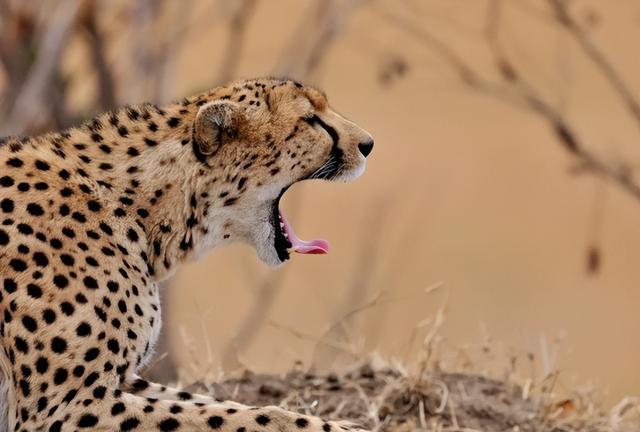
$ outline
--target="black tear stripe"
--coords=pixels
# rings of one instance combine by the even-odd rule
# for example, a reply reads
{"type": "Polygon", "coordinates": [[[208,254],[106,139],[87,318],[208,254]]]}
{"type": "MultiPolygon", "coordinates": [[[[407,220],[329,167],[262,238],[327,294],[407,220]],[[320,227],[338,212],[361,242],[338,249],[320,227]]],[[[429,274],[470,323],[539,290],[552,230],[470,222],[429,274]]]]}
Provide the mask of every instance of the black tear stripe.
{"type": "Polygon", "coordinates": [[[337,174],[342,167],[343,156],[344,154],[343,150],[338,147],[339,140],[339,136],[336,130],[325,122],[319,117],[316,115],[304,119],[310,126],[314,127],[316,124],[322,127],[330,136],[333,142],[330,154],[327,163],[333,162],[335,164],[335,168],[324,174],[321,178],[329,179],[337,174]]]}
{"type": "Polygon", "coordinates": [[[317,124],[321,126],[332,138],[334,147],[338,145],[339,138],[338,134],[334,128],[330,126],[326,123],[319,117],[316,115],[312,116],[304,119],[307,123],[313,127],[317,124]]]}

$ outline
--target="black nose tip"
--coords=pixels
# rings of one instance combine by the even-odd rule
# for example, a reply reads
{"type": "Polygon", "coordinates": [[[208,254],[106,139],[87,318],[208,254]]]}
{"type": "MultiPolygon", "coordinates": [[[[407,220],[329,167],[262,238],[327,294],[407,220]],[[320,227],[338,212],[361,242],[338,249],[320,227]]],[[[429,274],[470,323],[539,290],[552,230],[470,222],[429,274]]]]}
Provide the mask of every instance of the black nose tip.
{"type": "Polygon", "coordinates": [[[358,147],[363,156],[367,157],[371,152],[373,148],[374,144],[373,138],[359,144],[358,147]]]}

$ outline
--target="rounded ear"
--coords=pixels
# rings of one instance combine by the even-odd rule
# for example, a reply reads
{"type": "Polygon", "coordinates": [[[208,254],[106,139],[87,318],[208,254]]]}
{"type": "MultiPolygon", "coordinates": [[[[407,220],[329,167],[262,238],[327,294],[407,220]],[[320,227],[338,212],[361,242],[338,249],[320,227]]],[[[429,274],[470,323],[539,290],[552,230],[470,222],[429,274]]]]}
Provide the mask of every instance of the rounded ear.
{"type": "Polygon", "coordinates": [[[241,125],[243,116],[240,108],[237,103],[227,100],[220,100],[203,105],[199,110],[195,119],[193,131],[193,142],[196,153],[205,156],[209,156],[215,154],[225,142],[237,136],[241,125]]]}

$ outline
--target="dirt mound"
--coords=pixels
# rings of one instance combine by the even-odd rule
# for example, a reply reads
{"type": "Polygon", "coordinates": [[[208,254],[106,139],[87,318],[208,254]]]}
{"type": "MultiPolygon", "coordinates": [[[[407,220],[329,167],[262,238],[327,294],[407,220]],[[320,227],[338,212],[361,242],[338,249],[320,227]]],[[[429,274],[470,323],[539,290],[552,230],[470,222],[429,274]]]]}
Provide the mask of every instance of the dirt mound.
{"type": "Polygon", "coordinates": [[[556,432],[628,432],[640,430],[640,416],[636,417],[639,422],[626,418],[630,411],[635,409],[640,415],[640,408],[634,404],[618,407],[620,412],[606,414],[597,410],[592,402],[567,399],[559,401],[545,401],[528,395],[520,386],[472,374],[430,372],[417,379],[395,368],[374,369],[367,364],[347,373],[319,375],[298,371],[282,376],[246,373],[241,377],[206,386],[218,399],[232,399],[249,405],[279,405],[290,409],[331,419],[348,419],[376,430],[397,432],[410,431],[556,432]]]}

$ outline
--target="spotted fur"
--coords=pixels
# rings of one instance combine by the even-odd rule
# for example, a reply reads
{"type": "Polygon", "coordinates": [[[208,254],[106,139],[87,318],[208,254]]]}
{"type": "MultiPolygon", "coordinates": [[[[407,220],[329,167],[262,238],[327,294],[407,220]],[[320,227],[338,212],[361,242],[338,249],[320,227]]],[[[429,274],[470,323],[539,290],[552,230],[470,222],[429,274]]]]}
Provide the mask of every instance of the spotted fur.
{"type": "Polygon", "coordinates": [[[165,107],[150,105],[131,106],[98,116],[79,127],[42,136],[0,139],[0,334],[3,349],[0,353],[2,403],[0,431],[45,431],[98,430],[111,431],[324,431],[353,430],[352,426],[288,412],[276,407],[254,408],[168,388],[140,378],[137,373],[148,361],[160,329],[160,308],[157,282],[169,276],[178,265],[216,246],[238,240],[252,244],[264,261],[275,266],[288,257],[274,226],[273,210],[283,192],[293,183],[306,178],[349,179],[360,174],[373,142],[368,134],[330,109],[322,92],[287,80],[260,79],[234,83],[165,107]]]}

